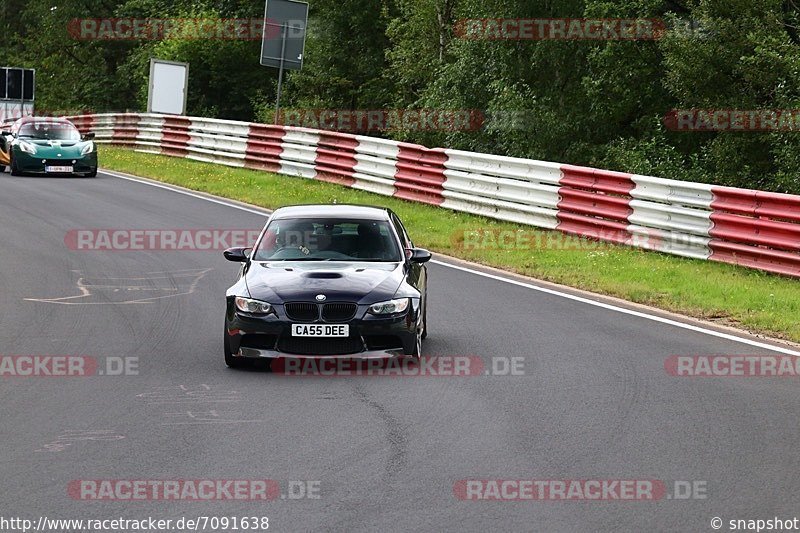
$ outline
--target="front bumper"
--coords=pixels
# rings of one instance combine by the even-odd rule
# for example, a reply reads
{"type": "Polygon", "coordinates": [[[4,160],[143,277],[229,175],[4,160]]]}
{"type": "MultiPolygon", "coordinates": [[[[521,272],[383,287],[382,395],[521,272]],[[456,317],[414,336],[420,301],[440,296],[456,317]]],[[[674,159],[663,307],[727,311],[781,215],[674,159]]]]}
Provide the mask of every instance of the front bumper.
{"type": "Polygon", "coordinates": [[[396,357],[412,353],[415,347],[419,310],[419,299],[412,299],[412,304],[404,313],[383,318],[367,314],[368,305],[359,306],[354,318],[346,322],[302,322],[290,320],[286,315],[282,305],[274,305],[275,313],[267,316],[253,316],[240,312],[235,308],[232,297],[227,297],[225,339],[232,356],[256,359],[291,357],[296,358],[332,359],[344,358],[373,359],[396,357]],[[292,324],[310,324],[347,324],[349,328],[349,337],[291,337],[292,324]]]}
{"type": "Polygon", "coordinates": [[[18,170],[23,173],[43,175],[57,175],[60,173],[54,173],[46,172],[46,167],[51,166],[72,166],[73,170],[71,174],[89,174],[97,171],[97,153],[95,152],[82,156],[71,156],[51,157],[40,155],[32,155],[21,151],[17,149],[14,154],[14,162],[18,170]]]}

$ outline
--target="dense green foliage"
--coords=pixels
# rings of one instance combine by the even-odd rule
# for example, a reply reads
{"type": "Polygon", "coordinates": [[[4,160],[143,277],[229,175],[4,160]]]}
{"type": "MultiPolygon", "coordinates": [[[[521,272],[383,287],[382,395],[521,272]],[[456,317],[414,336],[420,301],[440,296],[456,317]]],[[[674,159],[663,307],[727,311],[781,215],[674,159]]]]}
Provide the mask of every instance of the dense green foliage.
{"type": "MultiPolygon", "coordinates": [[[[477,131],[390,131],[384,135],[433,145],[575,163],[673,178],[800,193],[800,132],[679,132],[666,129],[663,118],[671,109],[800,109],[800,7],[792,0],[312,0],[304,71],[288,73],[284,105],[304,109],[475,109],[514,120],[493,120],[477,131]],[[662,39],[629,41],[533,40],[474,40],[461,38],[454,29],[458,20],[501,17],[540,18],[550,17],[655,18],[664,20],[669,30],[662,39]]],[[[82,17],[262,17],[264,0],[5,0],[0,9],[0,63],[37,68],[37,109],[142,110],[145,105],[149,57],[190,62],[189,114],[269,122],[274,104],[277,72],[258,65],[259,41],[235,40],[86,41],[72,39],[66,30],[70,20],[82,17]]]]}

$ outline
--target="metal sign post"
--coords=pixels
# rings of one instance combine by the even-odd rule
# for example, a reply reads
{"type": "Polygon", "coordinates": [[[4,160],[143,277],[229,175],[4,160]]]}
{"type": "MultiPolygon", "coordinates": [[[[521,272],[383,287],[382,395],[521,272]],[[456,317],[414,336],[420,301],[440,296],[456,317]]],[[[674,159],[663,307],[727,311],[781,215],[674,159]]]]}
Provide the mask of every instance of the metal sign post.
{"type": "Polygon", "coordinates": [[[278,125],[279,119],[280,101],[281,97],[283,76],[285,61],[286,39],[288,30],[287,26],[284,22],[281,26],[282,41],[278,81],[277,90],[275,111],[274,124],[278,125]]]}
{"type": "Polygon", "coordinates": [[[267,0],[265,5],[264,26],[262,42],[260,65],[278,68],[278,80],[275,109],[275,124],[279,122],[280,103],[282,92],[284,70],[298,70],[302,68],[308,12],[308,3],[294,0],[267,0]]]}

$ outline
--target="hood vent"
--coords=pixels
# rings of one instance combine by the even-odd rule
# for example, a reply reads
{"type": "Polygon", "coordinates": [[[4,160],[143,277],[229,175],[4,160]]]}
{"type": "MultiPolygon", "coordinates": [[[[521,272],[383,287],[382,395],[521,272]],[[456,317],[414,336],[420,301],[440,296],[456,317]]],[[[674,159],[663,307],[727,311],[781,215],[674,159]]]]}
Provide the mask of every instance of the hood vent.
{"type": "Polygon", "coordinates": [[[313,279],[338,279],[343,277],[342,273],[336,272],[311,272],[304,274],[305,277],[313,279]]]}

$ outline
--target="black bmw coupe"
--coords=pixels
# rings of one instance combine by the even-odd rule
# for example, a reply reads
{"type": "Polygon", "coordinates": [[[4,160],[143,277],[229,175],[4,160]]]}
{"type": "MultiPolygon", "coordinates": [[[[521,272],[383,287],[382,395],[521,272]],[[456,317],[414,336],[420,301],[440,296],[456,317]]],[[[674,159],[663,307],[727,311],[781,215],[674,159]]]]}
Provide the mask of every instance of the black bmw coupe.
{"type": "Polygon", "coordinates": [[[422,340],[426,337],[427,269],[424,263],[431,259],[431,252],[414,246],[398,216],[387,208],[346,205],[306,205],[280,208],[271,215],[253,248],[230,248],[223,253],[228,260],[242,263],[238,280],[227,292],[224,344],[225,363],[232,368],[249,359],[271,359],[283,357],[316,358],[355,358],[421,357],[422,340]]]}

